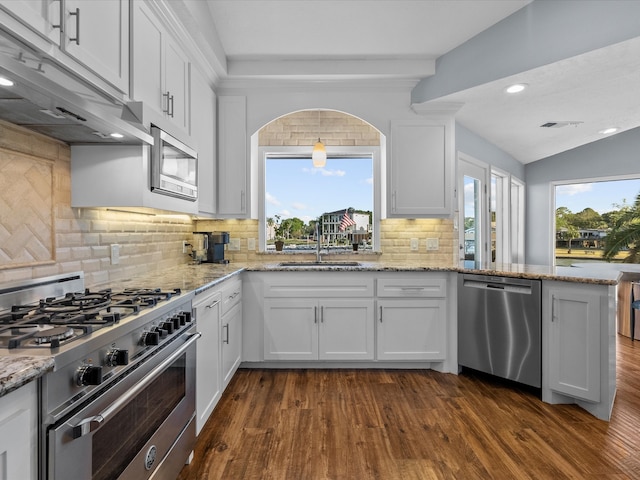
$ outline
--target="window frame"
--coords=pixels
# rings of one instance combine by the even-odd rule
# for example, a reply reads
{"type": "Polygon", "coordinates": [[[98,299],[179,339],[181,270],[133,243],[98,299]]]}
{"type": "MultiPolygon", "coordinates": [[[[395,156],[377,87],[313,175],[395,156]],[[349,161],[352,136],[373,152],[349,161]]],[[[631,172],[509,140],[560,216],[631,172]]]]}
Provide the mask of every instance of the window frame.
{"type": "MultiPolygon", "coordinates": [[[[312,146],[258,146],[258,180],[259,185],[258,194],[258,251],[262,253],[269,252],[266,248],[266,162],[268,157],[281,156],[285,157],[308,158],[311,164],[312,146]]],[[[372,251],[377,253],[380,249],[380,233],[382,182],[381,169],[381,148],[377,146],[326,146],[327,158],[338,156],[371,156],[372,160],[373,180],[372,187],[373,191],[372,240],[372,251]]]]}

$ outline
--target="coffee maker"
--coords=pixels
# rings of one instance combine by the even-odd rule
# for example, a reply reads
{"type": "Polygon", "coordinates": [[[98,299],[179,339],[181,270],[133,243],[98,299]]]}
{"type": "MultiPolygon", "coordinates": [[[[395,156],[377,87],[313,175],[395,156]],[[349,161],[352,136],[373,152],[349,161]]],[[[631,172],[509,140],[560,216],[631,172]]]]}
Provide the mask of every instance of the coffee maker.
{"type": "Polygon", "coordinates": [[[194,249],[195,255],[197,259],[204,263],[212,263],[225,264],[230,262],[224,258],[224,245],[229,243],[229,232],[193,232],[194,235],[202,235],[202,245],[200,242],[196,242],[200,248],[194,249]]]}

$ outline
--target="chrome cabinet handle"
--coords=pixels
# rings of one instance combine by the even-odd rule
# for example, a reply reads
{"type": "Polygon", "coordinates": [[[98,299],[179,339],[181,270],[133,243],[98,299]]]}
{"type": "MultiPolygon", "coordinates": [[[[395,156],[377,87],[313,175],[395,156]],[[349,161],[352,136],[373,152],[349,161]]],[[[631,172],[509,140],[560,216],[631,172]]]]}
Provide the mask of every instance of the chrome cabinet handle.
{"type": "Polygon", "coordinates": [[[381,324],[383,321],[383,307],[381,306],[379,307],[380,313],[379,320],[381,324]]]}
{"type": "Polygon", "coordinates": [[[314,306],[314,324],[316,324],[318,323],[318,319],[317,306],[314,306]]]}
{"type": "Polygon", "coordinates": [[[214,307],[220,303],[220,300],[215,300],[214,302],[209,305],[208,305],[204,308],[209,308],[209,309],[214,307]]]}
{"type": "Polygon", "coordinates": [[[183,335],[188,338],[185,343],[157,366],[139,382],[121,396],[114,402],[99,414],[95,416],[86,418],[82,420],[76,425],[72,427],[72,437],[75,439],[86,435],[94,431],[98,428],[114,414],[120,410],[132,399],[149,385],[167,368],[175,361],[194,343],[203,335],[199,332],[183,335]]]}
{"type": "Polygon", "coordinates": [[[52,0],[52,4],[53,2],[54,1],[59,1],[60,3],[58,10],[59,17],[58,20],[58,24],[52,24],[51,27],[53,29],[60,29],[61,34],[63,31],[63,20],[62,22],[63,14],[63,9],[62,2],[61,0],[52,0]]]}
{"type": "MultiPolygon", "coordinates": [[[[166,91],[168,92],[162,94],[162,95],[166,100],[165,105],[166,103],[166,107],[167,108],[163,109],[163,113],[165,113],[170,116],[172,116],[170,112],[171,111],[170,106],[172,99],[171,101],[172,96],[170,95],[170,91],[166,91]]],[[[208,247],[204,246],[205,250],[208,247]]]]}
{"type": "Polygon", "coordinates": [[[229,344],[229,325],[228,323],[224,325],[223,324],[223,328],[226,328],[226,333],[225,338],[223,341],[223,343],[229,344]]]}
{"type": "Polygon", "coordinates": [[[75,16],[76,18],[75,22],[76,24],[76,34],[75,38],[69,38],[69,42],[74,42],[78,45],[80,45],[80,9],[76,7],[75,12],[69,12],[70,17],[71,16],[75,16]]]}
{"type": "Polygon", "coordinates": [[[321,323],[324,323],[324,306],[321,306],[320,309],[320,319],[321,323]]]}

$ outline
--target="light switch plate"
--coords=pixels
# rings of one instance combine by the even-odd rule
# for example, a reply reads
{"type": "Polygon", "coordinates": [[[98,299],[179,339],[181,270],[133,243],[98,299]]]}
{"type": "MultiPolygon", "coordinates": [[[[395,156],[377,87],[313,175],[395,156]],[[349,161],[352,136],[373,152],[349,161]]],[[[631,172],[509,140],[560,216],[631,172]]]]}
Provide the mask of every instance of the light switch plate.
{"type": "Polygon", "coordinates": [[[438,250],[439,248],[439,242],[438,238],[427,238],[426,240],[427,250],[430,251],[438,250]]]}
{"type": "Polygon", "coordinates": [[[416,238],[411,238],[410,241],[410,247],[411,251],[417,251],[419,248],[419,240],[416,238]]]}
{"type": "Polygon", "coordinates": [[[231,238],[229,242],[229,246],[228,250],[231,251],[239,251],[240,249],[240,239],[238,238],[231,238]]]}
{"type": "Polygon", "coordinates": [[[255,249],[255,238],[249,238],[247,241],[247,249],[250,251],[254,251],[255,249]]]}
{"type": "Polygon", "coordinates": [[[111,261],[111,265],[115,265],[119,264],[119,252],[120,246],[117,244],[113,244],[110,246],[111,254],[110,252],[111,261]]]}

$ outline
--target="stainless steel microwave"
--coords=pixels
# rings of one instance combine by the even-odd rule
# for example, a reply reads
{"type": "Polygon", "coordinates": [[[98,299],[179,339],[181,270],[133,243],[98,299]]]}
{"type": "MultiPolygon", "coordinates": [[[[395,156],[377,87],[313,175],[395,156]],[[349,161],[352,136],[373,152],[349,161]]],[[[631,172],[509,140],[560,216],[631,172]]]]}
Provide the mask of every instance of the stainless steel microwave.
{"type": "Polygon", "coordinates": [[[197,153],[186,145],[159,128],[152,125],[151,132],[154,139],[154,144],[151,148],[151,188],[153,192],[193,201],[197,199],[198,182],[197,173],[197,153]]]}

